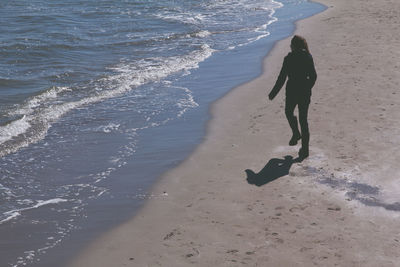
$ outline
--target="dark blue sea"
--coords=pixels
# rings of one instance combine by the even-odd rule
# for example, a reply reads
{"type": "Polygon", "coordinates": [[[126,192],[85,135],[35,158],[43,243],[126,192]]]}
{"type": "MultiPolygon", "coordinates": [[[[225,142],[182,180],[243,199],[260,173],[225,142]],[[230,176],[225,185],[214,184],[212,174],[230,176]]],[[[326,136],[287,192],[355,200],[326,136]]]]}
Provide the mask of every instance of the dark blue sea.
{"type": "Polygon", "coordinates": [[[177,165],[202,141],[209,116],[209,105],[234,87],[261,74],[262,60],[277,41],[291,35],[295,28],[294,22],[322,11],[324,6],[303,0],[53,0],[0,0],[0,266],[61,266],[80,249],[99,234],[133,216],[145,200],[154,197],[150,189],[164,171],[177,165]]]}

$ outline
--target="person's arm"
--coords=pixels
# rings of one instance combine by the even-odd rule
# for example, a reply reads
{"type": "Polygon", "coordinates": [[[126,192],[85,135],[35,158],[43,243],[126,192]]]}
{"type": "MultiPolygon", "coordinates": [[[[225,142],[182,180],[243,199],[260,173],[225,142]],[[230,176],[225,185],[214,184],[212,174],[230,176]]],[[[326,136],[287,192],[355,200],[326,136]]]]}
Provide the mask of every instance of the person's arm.
{"type": "Polygon", "coordinates": [[[278,94],[280,90],[283,86],[286,80],[287,76],[287,69],[286,64],[287,66],[286,60],[287,62],[286,58],[285,58],[279,75],[274,87],[273,88],[269,94],[269,98],[270,100],[274,99],[277,94],[278,94]]]}
{"type": "Polygon", "coordinates": [[[310,63],[309,79],[310,83],[310,90],[314,85],[315,83],[317,78],[317,74],[315,68],[312,56],[310,55],[311,62],[310,63]]]}

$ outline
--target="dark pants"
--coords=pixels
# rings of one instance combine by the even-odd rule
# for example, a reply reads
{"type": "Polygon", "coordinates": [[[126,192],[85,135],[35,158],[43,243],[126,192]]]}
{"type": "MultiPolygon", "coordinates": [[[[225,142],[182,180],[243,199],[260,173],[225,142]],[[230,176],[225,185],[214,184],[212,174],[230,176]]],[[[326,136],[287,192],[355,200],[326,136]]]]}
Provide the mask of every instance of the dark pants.
{"type": "Polygon", "coordinates": [[[297,105],[298,107],[299,119],[301,131],[302,143],[302,148],[308,149],[309,145],[309,141],[310,137],[308,123],[308,110],[310,102],[310,97],[295,97],[297,96],[290,97],[286,96],[285,113],[290,126],[294,135],[300,135],[297,119],[294,115],[294,110],[297,105]]]}

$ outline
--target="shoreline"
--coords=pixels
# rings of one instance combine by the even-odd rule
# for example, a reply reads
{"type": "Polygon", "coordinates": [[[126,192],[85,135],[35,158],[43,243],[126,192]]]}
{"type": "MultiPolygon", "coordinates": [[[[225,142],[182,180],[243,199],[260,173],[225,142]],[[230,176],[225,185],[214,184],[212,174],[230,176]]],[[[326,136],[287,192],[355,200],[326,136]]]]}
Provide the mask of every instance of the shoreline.
{"type": "MultiPolygon", "coordinates": [[[[286,1],[285,8],[278,8],[274,14],[280,21],[272,24],[267,28],[271,36],[229,51],[218,51],[199,64],[199,68],[192,70],[190,74],[175,83],[167,85],[166,90],[172,89],[172,94],[177,93],[175,89],[186,96],[191,95],[198,107],[190,108],[178,119],[173,119],[164,125],[139,131],[133,139],[125,139],[127,130],[136,125],[136,109],[141,109],[135,105],[129,105],[129,109],[120,109],[113,105],[109,106],[108,101],[89,106],[81,111],[77,110],[62,118],[61,123],[56,122],[43,142],[29,147],[5,158],[4,162],[25,159],[29,160],[34,153],[45,170],[57,169],[57,178],[64,181],[70,193],[57,193],[56,197],[72,196],[70,201],[54,205],[47,205],[31,212],[24,212],[23,217],[16,218],[10,223],[13,232],[7,226],[3,227],[4,242],[11,244],[3,251],[2,261],[11,264],[29,264],[33,266],[53,266],[55,261],[62,266],[100,236],[133,217],[144,201],[155,196],[148,191],[164,172],[175,167],[189,155],[205,136],[205,126],[209,118],[209,104],[220,98],[233,88],[257,77],[261,72],[262,60],[276,41],[293,32],[295,18],[301,9],[302,17],[309,16],[322,6],[312,3],[303,3],[299,6],[290,1],[286,1]],[[42,227],[43,231],[37,231],[36,223],[29,223],[30,218],[40,214],[38,220],[52,222],[60,218],[59,222],[74,230],[64,234],[65,227],[57,223],[52,231],[51,225],[42,227]],[[71,186],[71,179],[75,180],[75,168],[81,174],[94,173],[84,178],[85,182],[71,186]],[[78,140],[66,147],[54,137],[66,134],[63,138],[78,140]],[[70,219],[64,218],[65,212],[55,213],[53,217],[48,216],[55,208],[61,210],[69,210],[70,219]],[[95,178],[94,188],[99,191],[86,190],[86,181],[91,184],[91,178],[95,178]],[[90,116],[91,120],[80,127],[68,127],[77,124],[81,119],[85,121],[90,116]],[[131,158],[126,145],[137,148],[131,158]],[[106,112],[108,120],[103,121],[103,109],[111,108],[110,112],[106,112]],[[34,232],[33,235],[21,235],[20,239],[14,233],[34,232]],[[79,129],[93,129],[93,133],[89,135],[79,129]],[[91,158],[93,163],[89,165],[84,163],[86,158],[91,158]],[[39,147],[41,143],[49,141],[49,145],[39,147]],[[81,147],[85,147],[86,153],[79,153],[81,147]],[[40,155],[46,156],[46,161],[39,160],[40,155]],[[104,179],[99,183],[96,176],[104,179]],[[112,171],[103,174],[103,169],[112,171]],[[188,88],[189,92],[178,88],[188,88]],[[47,254],[42,248],[48,248],[47,254]],[[105,162],[100,165],[95,162],[105,162]],[[29,245],[33,241],[36,245],[29,245]],[[57,158],[64,159],[58,162],[57,158]]],[[[133,100],[128,96],[147,94],[146,85],[142,91],[134,90],[118,101],[118,106],[125,106],[124,102],[133,100]]],[[[40,180],[42,187],[48,180],[47,175],[39,174],[36,181],[40,180]]],[[[24,171],[27,176],[35,176],[35,166],[24,171]]],[[[15,169],[13,164],[7,164],[5,171],[15,169]]],[[[173,110],[168,110],[164,115],[174,115],[173,110]]],[[[158,120],[156,116],[146,124],[158,120]]],[[[20,180],[24,183],[24,179],[19,175],[20,180]]]]}
{"type": "MultiPolygon", "coordinates": [[[[210,106],[210,116],[204,140],[185,161],[165,174],[153,188],[153,194],[160,197],[148,200],[134,218],[99,238],[67,266],[183,266],[233,266],[247,264],[251,266],[291,266],[298,263],[308,266],[312,264],[358,266],[395,266],[395,259],[400,256],[399,234],[394,231],[399,225],[394,219],[397,215],[359,204],[357,198],[346,200],[346,183],[343,188],[327,187],[318,181],[330,174],[333,178],[341,179],[343,173],[352,173],[354,165],[359,166],[359,172],[370,170],[363,169],[362,160],[376,156],[362,147],[345,131],[362,133],[371,126],[367,123],[355,126],[354,117],[358,119],[362,112],[351,113],[345,108],[340,109],[337,115],[350,117],[341,125],[338,120],[326,121],[323,116],[331,115],[343,104],[355,104],[342,99],[349,96],[340,94],[343,89],[332,91],[333,97],[321,88],[337,82],[336,77],[346,79],[349,75],[339,68],[332,68],[340,64],[328,64],[327,59],[348,63],[344,58],[335,59],[335,49],[328,41],[337,40],[326,32],[344,36],[350,33],[342,27],[341,31],[333,31],[350,17],[340,14],[350,4],[344,1],[321,0],[329,9],[296,23],[296,34],[304,35],[309,43],[319,76],[313,94],[310,110],[311,153],[310,158],[301,163],[291,163],[285,175],[258,187],[247,183],[245,169],[260,174],[262,170],[271,171],[268,166],[272,159],[282,159],[288,155],[295,157],[299,147],[291,148],[286,144],[290,136],[282,105],[284,96],[282,90],[273,102],[269,102],[267,95],[277,77],[283,58],[287,54],[290,37],[276,43],[270,52],[263,60],[262,74],[251,81],[235,88],[210,106]],[[331,20],[337,20],[336,24],[331,25],[331,20]],[[336,147],[343,140],[342,148],[336,147]]],[[[361,66],[353,66],[357,75],[363,75],[361,66]]],[[[364,184],[374,187],[373,181],[366,179],[364,184]]],[[[362,104],[369,105],[368,99],[360,99],[362,104]]],[[[372,142],[378,149],[380,142],[372,142]]],[[[367,93],[372,94],[371,84],[367,93]]],[[[367,20],[368,9],[363,18],[367,20]]],[[[373,137],[378,138],[379,134],[375,132],[373,137]]]]}

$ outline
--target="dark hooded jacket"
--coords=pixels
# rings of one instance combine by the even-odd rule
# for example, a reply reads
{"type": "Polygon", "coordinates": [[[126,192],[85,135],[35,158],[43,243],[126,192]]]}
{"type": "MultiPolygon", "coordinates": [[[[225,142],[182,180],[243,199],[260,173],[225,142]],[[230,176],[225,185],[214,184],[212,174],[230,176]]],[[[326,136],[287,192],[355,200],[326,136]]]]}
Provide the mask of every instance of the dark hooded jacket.
{"type": "Polygon", "coordinates": [[[311,96],[311,90],[315,83],[317,78],[317,76],[312,56],[305,50],[298,50],[289,53],[284,59],[283,65],[275,85],[270,94],[271,99],[275,97],[283,86],[288,76],[288,80],[286,86],[286,97],[299,99],[310,98],[311,96]]]}

